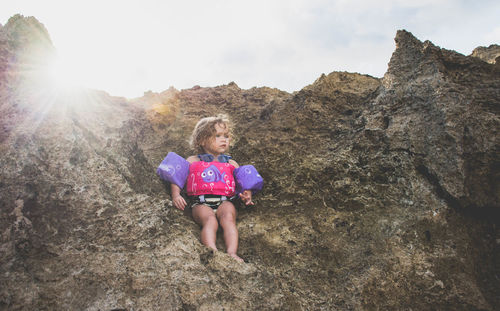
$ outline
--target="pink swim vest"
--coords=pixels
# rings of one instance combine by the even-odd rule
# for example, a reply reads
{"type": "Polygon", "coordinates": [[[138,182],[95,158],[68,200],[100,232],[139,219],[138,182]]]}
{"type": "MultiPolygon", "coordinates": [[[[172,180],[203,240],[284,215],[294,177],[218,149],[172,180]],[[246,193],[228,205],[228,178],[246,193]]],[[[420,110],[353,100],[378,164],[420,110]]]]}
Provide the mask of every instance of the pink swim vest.
{"type": "Polygon", "coordinates": [[[235,182],[233,174],[235,167],[231,164],[227,163],[198,161],[190,164],[189,171],[189,175],[187,179],[187,193],[191,196],[197,196],[207,194],[221,195],[228,196],[233,196],[235,193],[235,182]]]}

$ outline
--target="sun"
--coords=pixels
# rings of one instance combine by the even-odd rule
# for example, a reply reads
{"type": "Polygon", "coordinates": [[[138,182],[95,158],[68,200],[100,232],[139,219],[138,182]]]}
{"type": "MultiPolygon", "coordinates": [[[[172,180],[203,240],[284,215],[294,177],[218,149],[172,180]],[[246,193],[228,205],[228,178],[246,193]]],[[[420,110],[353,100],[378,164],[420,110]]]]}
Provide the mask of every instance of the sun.
{"type": "Polygon", "coordinates": [[[46,71],[45,75],[48,83],[55,89],[61,91],[69,91],[77,89],[83,88],[84,84],[82,79],[79,73],[78,67],[70,58],[60,56],[56,56],[48,62],[46,71]]]}

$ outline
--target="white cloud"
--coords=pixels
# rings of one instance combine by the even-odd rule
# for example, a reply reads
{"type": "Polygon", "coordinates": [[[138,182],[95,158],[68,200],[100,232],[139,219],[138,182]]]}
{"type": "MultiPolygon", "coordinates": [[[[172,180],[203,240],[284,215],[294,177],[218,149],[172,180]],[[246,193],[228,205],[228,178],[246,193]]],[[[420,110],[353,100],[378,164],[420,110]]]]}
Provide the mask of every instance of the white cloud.
{"type": "Polygon", "coordinates": [[[234,81],[241,87],[270,86],[293,92],[314,81],[320,74],[338,70],[364,73],[381,77],[384,73],[394,47],[394,35],[398,29],[407,29],[420,39],[433,41],[436,45],[468,54],[477,46],[498,43],[500,7],[497,1],[433,0],[410,1],[400,0],[369,1],[365,0],[256,0],[252,1],[214,0],[173,1],[145,0],[140,2],[87,0],[80,2],[56,0],[39,1],[33,0],[7,0],[0,3],[0,22],[5,23],[12,14],[19,13],[28,16],[33,15],[47,27],[57,49],[87,86],[106,90],[114,95],[139,96],[146,90],[162,91],[171,86],[182,89],[197,85],[214,86],[234,81]]]}
{"type": "Polygon", "coordinates": [[[482,36],[482,41],[484,42],[488,42],[493,43],[500,44],[500,26],[488,31],[486,31],[482,36]]]}

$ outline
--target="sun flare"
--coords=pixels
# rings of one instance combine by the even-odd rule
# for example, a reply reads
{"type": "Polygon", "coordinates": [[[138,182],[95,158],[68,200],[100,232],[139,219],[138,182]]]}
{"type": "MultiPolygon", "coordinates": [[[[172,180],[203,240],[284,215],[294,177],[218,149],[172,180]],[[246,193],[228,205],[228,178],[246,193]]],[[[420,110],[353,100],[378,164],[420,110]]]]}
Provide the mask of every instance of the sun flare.
{"type": "Polygon", "coordinates": [[[53,61],[50,61],[47,67],[46,75],[48,82],[54,88],[61,91],[67,91],[81,88],[85,85],[79,75],[79,71],[75,65],[70,59],[61,57],[54,57],[53,61]]]}

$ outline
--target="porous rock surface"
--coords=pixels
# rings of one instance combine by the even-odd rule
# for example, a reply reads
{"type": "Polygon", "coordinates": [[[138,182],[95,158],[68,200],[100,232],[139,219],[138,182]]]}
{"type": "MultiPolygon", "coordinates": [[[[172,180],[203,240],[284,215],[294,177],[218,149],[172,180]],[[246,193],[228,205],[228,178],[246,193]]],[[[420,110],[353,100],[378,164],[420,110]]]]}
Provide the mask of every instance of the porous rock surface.
{"type": "Polygon", "coordinates": [[[489,63],[494,64],[500,65],[500,61],[498,61],[500,56],[500,45],[496,44],[493,44],[488,47],[479,47],[475,48],[471,54],[471,56],[479,58],[489,63]]]}
{"type": "MultiPolygon", "coordinates": [[[[396,48],[383,79],[338,71],[320,77],[312,84],[293,94],[270,88],[241,89],[234,83],[216,87],[145,93],[143,97],[129,100],[90,90],[59,91],[33,79],[33,71],[22,71],[31,60],[18,58],[20,41],[24,50],[47,45],[33,44],[29,34],[44,27],[34,19],[16,16],[0,29],[0,216],[0,310],[437,310],[494,310],[499,304],[499,138],[500,72],[498,66],[423,42],[404,30],[396,33],[396,48]],[[199,228],[188,215],[172,207],[167,184],[157,178],[155,169],[169,150],[186,157],[192,154],[186,142],[198,118],[225,112],[233,119],[235,138],[230,154],[241,164],[254,164],[265,179],[265,189],[256,196],[256,208],[239,208],[240,255],[247,261],[239,264],[223,252],[211,252],[199,243],[199,228]]],[[[223,251],[221,236],[217,243],[223,251]]]]}

